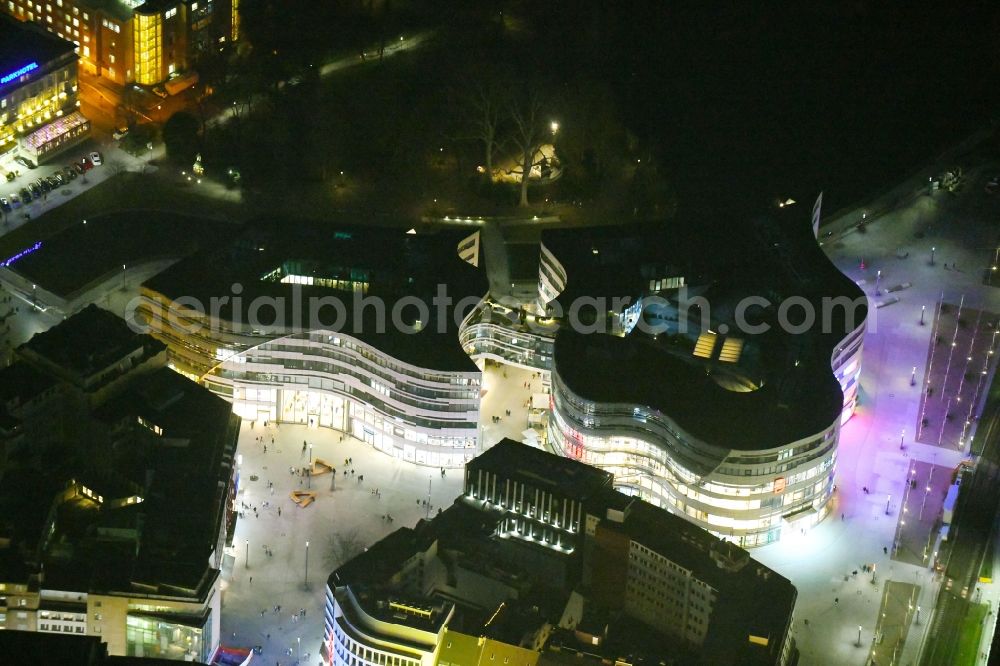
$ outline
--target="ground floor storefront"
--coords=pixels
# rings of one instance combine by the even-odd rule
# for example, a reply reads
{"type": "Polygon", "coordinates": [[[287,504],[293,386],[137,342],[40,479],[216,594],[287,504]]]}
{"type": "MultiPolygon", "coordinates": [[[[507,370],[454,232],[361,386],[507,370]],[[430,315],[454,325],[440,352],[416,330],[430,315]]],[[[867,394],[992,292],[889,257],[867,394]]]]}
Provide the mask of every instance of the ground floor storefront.
{"type": "Polygon", "coordinates": [[[307,389],[251,386],[237,383],[234,387],[233,406],[234,412],[244,419],[252,421],[299,424],[312,428],[328,428],[348,434],[397,459],[422,465],[437,467],[460,467],[477,454],[478,422],[463,429],[439,430],[418,428],[404,422],[400,419],[387,416],[363,402],[327,391],[307,389]],[[457,431],[468,430],[468,434],[457,431]]]}

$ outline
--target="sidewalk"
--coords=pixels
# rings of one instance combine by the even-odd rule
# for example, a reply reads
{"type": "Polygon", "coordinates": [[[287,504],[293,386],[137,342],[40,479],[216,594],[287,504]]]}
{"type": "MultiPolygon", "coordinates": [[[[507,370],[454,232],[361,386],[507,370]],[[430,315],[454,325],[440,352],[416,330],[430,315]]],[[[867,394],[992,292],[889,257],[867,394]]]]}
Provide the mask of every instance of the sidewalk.
{"type": "MultiPolygon", "coordinates": [[[[858,626],[862,626],[862,645],[870,647],[880,615],[881,594],[863,586],[842,596],[843,579],[864,564],[874,564],[877,581],[887,580],[920,586],[917,604],[927,613],[936,597],[936,585],[926,567],[891,560],[912,464],[918,469],[954,469],[963,457],[959,451],[914,442],[931,334],[930,318],[939,299],[957,303],[965,296],[965,307],[1000,313],[1000,290],[983,286],[980,271],[992,260],[996,237],[994,220],[1000,211],[1000,200],[988,197],[972,182],[959,195],[921,195],[884,214],[863,233],[852,231],[863,209],[842,212],[833,225],[842,224],[853,233],[824,240],[824,248],[833,262],[874,300],[877,271],[881,271],[880,286],[910,283],[911,287],[892,293],[900,300],[889,307],[871,309],[862,362],[859,405],[856,415],[842,427],[838,455],[836,504],[829,517],[804,537],[794,537],[753,551],[751,555],[790,579],[799,590],[794,633],[804,664],[864,664],[871,652],[856,647],[858,626]],[[926,308],[925,325],[919,325],[922,307],[926,308]],[[931,249],[935,248],[935,264],[930,264],[931,249]],[[944,263],[958,266],[945,272],[944,263]]],[[[897,663],[913,663],[920,641],[912,631],[900,651],[897,663]]],[[[909,515],[916,497],[906,498],[909,515]]],[[[908,181],[899,187],[916,188],[916,181],[908,181]]],[[[907,535],[903,548],[914,548],[907,535]]]]}
{"type": "Polygon", "coordinates": [[[236,506],[249,506],[237,523],[235,537],[223,568],[222,645],[244,647],[263,646],[262,662],[293,663],[296,649],[300,649],[300,663],[319,664],[327,577],[336,566],[337,547],[332,540],[333,534],[348,535],[366,547],[400,527],[413,526],[417,521],[450,505],[461,492],[463,475],[453,470],[442,478],[438,470],[398,461],[355,439],[329,429],[287,424],[265,426],[243,421],[238,449],[240,488],[236,506]],[[336,468],[336,480],[330,473],[307,480],[288,470],[308,466],[310,456],[331,462],[336,468]],[[316,502],[301,508],[290,499],[291,491],[310,490],[316,493],[316,502]],[[391,523],[382,518],[386,513],[394,517],[391,523]],[[312,445],[303,452],[303,440],[312,445]],[[344,468],[345,457],[354,463],[344,468]],[[305,616],[292,617],[304,608],[305,616]],[[430,506],[422,503],[430,495],[430,506]]]}

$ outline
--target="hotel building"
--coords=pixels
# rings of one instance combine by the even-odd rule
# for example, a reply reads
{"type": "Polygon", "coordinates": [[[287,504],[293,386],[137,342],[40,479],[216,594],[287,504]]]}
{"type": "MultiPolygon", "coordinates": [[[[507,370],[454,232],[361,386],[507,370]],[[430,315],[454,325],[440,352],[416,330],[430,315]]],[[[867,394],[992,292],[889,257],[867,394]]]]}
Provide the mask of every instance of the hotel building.
{"type": "Polygon", "coordinates": [[[0,154],[13,150],[35,163],[43,162],[86,138],[91,124],[78,110],[77,57],[72,43],[47,33],[37,26],[21,23],[0,15],[0,154]]]}
{"type": "Polygon", "coordinates": [[[32,22],[76,45],[81,65],[89,73],[101,76],[123,85],[131,82],[148,85],[159,83],[175,72],[188,69],[199,51],[238,39],[238,0],[117,0],[110,2],[94,0],[1,0],[0,9],[21,21],[32,22]]]}
{"type": "Polygon", "coordinates": [[[752,560],[746,551],[650,504],[615,491],[612,474],[505,439],[467,464],[463,496],[435,519],[398,530],[337,569],[328,579],[323,655],[325,662],[339,666],[469,666],[478,664],[543,665],[611,663],[626,665],[649,663],[783,665],[793,663],[796,652],[790,630],[797,591],[788,581],[752,560]]]}
{"type": "Polygon", "coordinates": [[[1,371],[4,461],[0,471],[0,613],[0,629],[99,637],[111,655],[165,658],[209,663],[220,641],[222,550],[235,529],[234,498],[238,481],[235,454],[239,423],[226,402],[166,368],[165,347],[150,337],[133,333],[123,320],[93,305],[18,347],[14,364],[1,371]],[[11,379],[34,377],[23,391],[11,387],[11,379]]]}
{"type": "Polygon", "coordinates": [[[206,251],[178,264],[143,285],[140,313],[153,335],[168,346],[171,366],[231,401],[235,412],[244,418],[303,424],[345,432],[400,460],[436,467],[460,467],[478,452],[481,372],[457,342],[460,314],[434,303],[440,287],[458,306],[470,308],[478,304],[487,290],[484,273],[478,266],[478,254],[459,257],[461,237],[450,233],[408,234],[397,230],[345,228],[335,232],[295,225],[278,228],[257,227],[231,245],[206,251]]]}

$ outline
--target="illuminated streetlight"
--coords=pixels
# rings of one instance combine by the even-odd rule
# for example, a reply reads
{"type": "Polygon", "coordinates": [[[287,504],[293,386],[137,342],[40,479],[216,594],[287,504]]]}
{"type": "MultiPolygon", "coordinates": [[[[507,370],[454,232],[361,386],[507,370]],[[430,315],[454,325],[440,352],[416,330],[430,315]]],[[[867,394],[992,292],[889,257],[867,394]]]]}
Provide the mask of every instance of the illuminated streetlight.
{"type": "Polygon", "coordinates": [[[303,584],[307,587],[308,573],[308,563],[309,545],[309,541],[305,541],[305,563],[304,580],[303,584]]]}
{"type": "Polygon", "coordinates": [[[558,122],[553,120],[550,124],[550,128],[553,135],[557,133],[560,127],[558,122]]]}

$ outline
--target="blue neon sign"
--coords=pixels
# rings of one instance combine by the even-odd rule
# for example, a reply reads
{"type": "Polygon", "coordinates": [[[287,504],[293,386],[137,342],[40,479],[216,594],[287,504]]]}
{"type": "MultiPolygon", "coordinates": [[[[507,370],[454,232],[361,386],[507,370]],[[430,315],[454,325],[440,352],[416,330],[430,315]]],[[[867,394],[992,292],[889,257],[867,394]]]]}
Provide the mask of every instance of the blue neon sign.
{"type": "Polygon", "coordinates": [[[0,78],[0,85],[5,84],[17,79],[21,76],[30,72],[38,68],[37,62],[32,62],[15,71],[1,77],[0,78]]]}
{"type": "Polygon", "coordinates": [[[8,267],[20,259],[38,250],[42,247],[42,242],[40,241],[33,245],[8,258],[0,263],[0,267],[8,267]]]}

